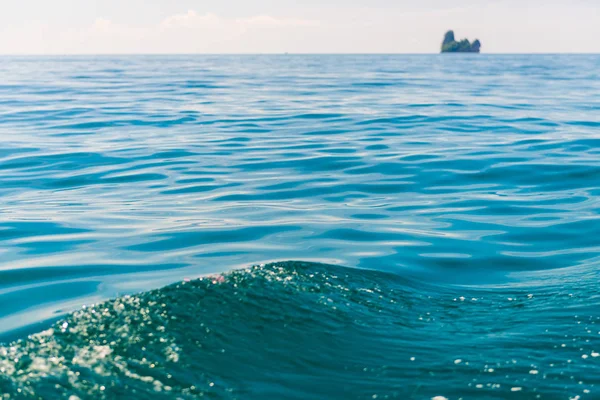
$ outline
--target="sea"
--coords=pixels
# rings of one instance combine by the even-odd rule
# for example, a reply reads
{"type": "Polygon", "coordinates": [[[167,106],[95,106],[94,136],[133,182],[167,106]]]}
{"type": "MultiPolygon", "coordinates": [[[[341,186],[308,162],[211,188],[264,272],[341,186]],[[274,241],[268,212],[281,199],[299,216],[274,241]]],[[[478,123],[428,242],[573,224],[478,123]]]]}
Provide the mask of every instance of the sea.
{"type": "Polygon", "coordinates": [[[475,400],[531,399],[600,400],[600,55],[301,55],[115,56],[0,56],[0,400],[12,399],[378,399],[475,400]]]}

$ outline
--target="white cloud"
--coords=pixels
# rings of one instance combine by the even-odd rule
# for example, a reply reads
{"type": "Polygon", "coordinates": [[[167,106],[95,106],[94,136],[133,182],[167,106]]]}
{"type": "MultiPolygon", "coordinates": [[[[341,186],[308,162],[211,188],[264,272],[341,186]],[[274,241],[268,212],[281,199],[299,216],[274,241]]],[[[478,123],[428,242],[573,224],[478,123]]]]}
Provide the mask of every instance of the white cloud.
{"type": "Polygon", "coordinates": [[[307,31],[319,27],[319,22],[314,20],[276,17],[265,15],[260,15],[244,18],[225,18],[213,13],[202,14],[190,9],[185,13],[173,15],[166,18],[156,26],[148,27],[147,38],[153,41],[156,47],[168,52],[183,53],[205,52],[210,53],[235,52],[252,52],[258,50],[253,50],[250,44],[259,45],[267,49],[266,51],[286,51],[286,42],[292,37],[304,36],[307,31]]]}
{"type": "Polygon", "coordinates": [[[258,15],[245,18],[226,18],[213,13],[199,13],[193,9],[184,13],[172,15],[155,24],[132,24],[118,23],[103,17],[96,18],[90,25],[80,27],[51,25],[45,22],[33,21],[26,24],[0,27],[0,53],[23,54],[111,53],[220,53],[271,52],[288,51],[286,43],[292,38],[300,38],[319,27],[320,21],[305,19],[276,17],[268,15],[258,15]],[[8,38],[21,38],[19,43],[8,38]]]}
{"type": "Polygon", "coordinates": [[[97,18],[93,25],[92,26],[92,30],[96,31],[105,32],[111,30],[114,26],[114,25],[110,20],[103,18],[97,18]]]}
{"type": "Polygon", "coordinates": [[[215,26],[223,23],[223,20],[213,13],[208,13],[201,15],[194,10],[190,10],[184,14],[178,14],[170,16],[163,20],[160,25],[161,28],[166,29],[177,27],[182,27],[191,28],[201,26],[215,26]]]}
{"type": "Polygon", "coordinates": [[[301,37],[305,31],[319,27],[319,21],[304,19],[278,18],[267,15],[261,15],[244,18],[225,18],[213,13],[200,14],[192,9],[184,13],[168,16],[157,24],[140,26],[120,24],[105,18],[98,18],[88,28],[77,31],[69,30],[54,31],[65,48],[64,52],[103,53],[186,53],[205,52],[210,53],[233,52],[252,52],[247,43],[261,44],[268,48],[268,51],[285,51],[285,41],[292,37],[301,37]],[[76,51],[80,47],[83,51],[76,51]]]}
{"type": "Polygon", "coordinates": [[[194,29],[211,28],[215,29],[224,28],[244,31],[250,28],[273,27],[311,27],[318,26],[319,22],[315,20],[288,18],[278,18],[267,15],[259,15],[246,18],[223,18],[213,13],[200,14],[193,10],[190,10],[186,13],[173,15],[166,18],[160,23],[160,28],[165,29],[183,28],[194,29]]]}
{"type": "Polygon", "coordinates": [[[248,25],[263,26],[297,26],[314,27],[319,25],[319,21],[315,20],[304,19],[284,18],[276,18],[266,15],[262,15],[243,19],[236,19],[236,23],[248,25]]]}

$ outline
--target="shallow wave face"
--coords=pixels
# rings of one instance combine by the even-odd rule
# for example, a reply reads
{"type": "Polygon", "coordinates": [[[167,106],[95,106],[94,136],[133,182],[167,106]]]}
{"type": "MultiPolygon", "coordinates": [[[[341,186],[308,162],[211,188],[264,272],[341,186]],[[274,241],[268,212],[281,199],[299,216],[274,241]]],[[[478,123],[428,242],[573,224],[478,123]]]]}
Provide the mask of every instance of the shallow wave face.
{"type": "Polygon", "coordinates": [[[600,389],[598,341],[600,299],[593,287],[577,285],[577,294],[572,293],[574,282],[532,290],[453,288],[424,285],[386,273],[299,262],[290,262],[265,265],[180,283],[161,289],[84,308],[48,330],[0,350],[0,392],[8,399],[30,398],[101,399],[126,398],[177,399],[213,398],[218,399],[429,399],[433,398],[534,399],[594,398],[600,389]]]}

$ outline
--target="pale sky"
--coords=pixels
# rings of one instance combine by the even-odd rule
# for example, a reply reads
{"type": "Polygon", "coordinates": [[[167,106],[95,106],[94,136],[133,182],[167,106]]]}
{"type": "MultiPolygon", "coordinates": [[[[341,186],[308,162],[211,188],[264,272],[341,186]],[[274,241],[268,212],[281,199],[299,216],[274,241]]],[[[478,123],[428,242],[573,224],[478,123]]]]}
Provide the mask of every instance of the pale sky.
{"type": "Polygon", "coordinates": [[[600,53],[600,0],[295,0],[0,0],[0,54],[35,54],[212,53],[436,53],[447,29],[455,30],[457,38],[480,39],[485,53],[554,53],[569,52],[600,53]]]}

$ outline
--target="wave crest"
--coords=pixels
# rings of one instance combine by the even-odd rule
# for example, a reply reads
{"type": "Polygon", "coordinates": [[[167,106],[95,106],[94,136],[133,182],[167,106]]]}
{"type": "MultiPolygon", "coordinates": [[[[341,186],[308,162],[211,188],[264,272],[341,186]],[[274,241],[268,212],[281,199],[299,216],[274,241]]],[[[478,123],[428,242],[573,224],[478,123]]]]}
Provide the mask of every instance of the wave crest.
{"type": "Polygon", "coordinates": [[[535,393],[559,394],[570,393],[572,379],[560,374],[561,367],[569,368],[569,375],[584,383],[577,390],[591,388],[600,379],[590,372],[588,360],[595,360],[593,326],[600,322],[593,314],[599,300],[593,296],[574,296],[566,292],[528,292],[505,289],[488,290],[424,286],[390,274],[303,262],[285,262],[263,265],[194,280],[84,308],[48,330],[0,349],[0,391],[8,399],[50,398],[91,399],[133,398],[173,399],[218,398],[262,399],[267,398],[306,399],[339,398],[430,398],[442,394],[448,396],[471,395],[480,398],[505,398],[512,387],[520,387],[524,397],[535,393]],[[543,380],[529,371],[539,371],[555,380],[543,380]],[[574,347],[560,347],[561,340],[579,343],[574,347]],[[439,381],[443,381],[445,393],[438,393],[439,381]],[[535,342],[526,338],[537,335],[535,342]]]}

